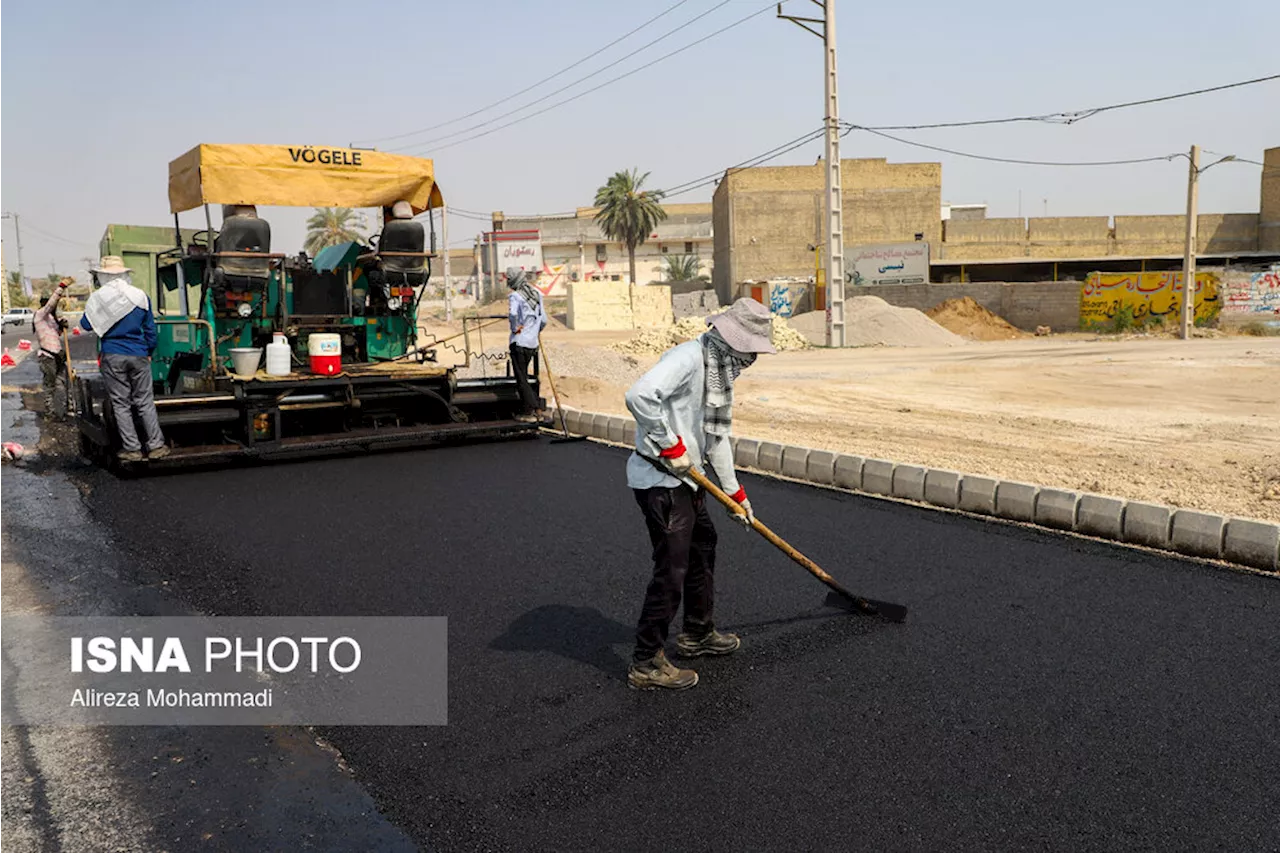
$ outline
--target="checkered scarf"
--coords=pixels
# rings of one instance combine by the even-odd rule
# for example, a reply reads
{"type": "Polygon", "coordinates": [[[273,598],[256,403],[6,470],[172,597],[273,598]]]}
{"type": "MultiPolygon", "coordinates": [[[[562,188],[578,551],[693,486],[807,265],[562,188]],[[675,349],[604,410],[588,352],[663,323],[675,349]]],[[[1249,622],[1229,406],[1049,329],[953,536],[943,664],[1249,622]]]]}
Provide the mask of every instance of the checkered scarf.
{"type": "Polygon", "coordinates": [[[732,421],[733,383],[743,369],[755,359],[744,358],[733,350],[716,329],[712,328],[702,335],[705,378],[704,431],[710,434],[726,436],[730,434],[732,421]]]}

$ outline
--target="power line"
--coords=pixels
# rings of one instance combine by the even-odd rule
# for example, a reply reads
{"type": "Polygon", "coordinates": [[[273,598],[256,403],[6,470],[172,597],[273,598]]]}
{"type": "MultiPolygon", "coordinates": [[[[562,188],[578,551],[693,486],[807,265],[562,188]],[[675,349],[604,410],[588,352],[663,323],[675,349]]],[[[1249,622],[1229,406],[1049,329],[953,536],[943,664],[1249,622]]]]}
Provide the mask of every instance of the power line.
{"type": "Polygon", "coordinates": [[[1117,166],[1163,161],[1168,161],[1182,155],[1178,153],[1153,157],[1100,161],[1079,161],[1075,162],[1027,160],[969,153],[913,141],[893,136],[874,129],[847,123],[848,130],[859,130],[906,145],[973,159],[1011,164],[1062,167],[1117,166]]]}
{"type": "Polygon", "coordinates": [[[686,28],[731,2],[733,0],[721,0],[716,5],[627,54],[569,83],[534,100],[491,118],[461,130],[453,131],[420,143],[413,143],[388,150],[401,151],[420,145],[425,146],[482,128],[513,115],[563,92],[626,61],[647,49],[686,28]]]}
{"type": "Polygon", "coordinates": [[[26,228],[47,239],[58,241],[71,246],[82,249],[87,246],[97,245],[90,241],[78,241],[63,237],[44,230],[31,224],[29,220],[26,228]]]}
{"type": "Polygon", "coordinates": [[[678,0],[678,2],[611,42],[573,63],[519,91],[484,106],[467,114],[427,127],[399,134],[360,140],[364,142],[380,142],[400,139],[435,130],[468,119],[522,95],[584,63],[623,41],[688,2],[690,0],[678,0]]]}
{"type": "MultiPolygon", "coordinates": [[[[773,9],[777,3],[770,3],[769,5],[701,38],[638,67],[608,80],[602,83],[522,117],[474,135],[450,142],[435,149],[442,150],[489,135],[542,114],[592,93],[635,74],[669,58],[692,48],[773,9]]],[[[424,152],[425,148],[418,148],[416,153],[424,152]]]]}
{"type": "Polygon", "coordinates": [[[926,124],[866,127],[861,129],[876,131],[899,131],[980,126],[1022,122],[1038,122],[1064,124],[1069,125],[1105,112],[1169,101],[1271,81],[1280,79],[1280,74],[1168,95],[1080,110],[994,119],[945,122],[926,124]]]}
{"type": "Polygon", "coordinates": [[[825,133],[825,129],[820,128],[739,163],[704,176],[663,190],[664,198],[668,198],[695,190],[716,182],[728,174],[763,164],[818,139],[825,133]]]}

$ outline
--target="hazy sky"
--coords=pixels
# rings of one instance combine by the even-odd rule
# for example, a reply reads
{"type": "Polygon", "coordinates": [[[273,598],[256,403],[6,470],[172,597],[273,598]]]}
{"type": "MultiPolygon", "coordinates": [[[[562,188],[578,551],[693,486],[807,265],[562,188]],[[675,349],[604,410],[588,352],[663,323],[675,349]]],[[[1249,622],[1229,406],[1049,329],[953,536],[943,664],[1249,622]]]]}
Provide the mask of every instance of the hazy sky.
{"type": "MultiPolygon", "coordinates": [[[[474,111],[557,72],[672,5],[674,2],[220,2],[217,4],[11,0],[4,3],[0,30],[0,203],[20,215],[28,275],[82,270],[108,222],[165,225],[167,163],[200,141],[339,145],[418,130],[474,111]]],[[[451,205],[514,214],[568,210],[587,203],[608,174],[629,166],[651,171],[650,186],[670,186],[717,171],[822,125],[821,42],[787,22],[761,0],[690,0],[608,51],[533,91],[473,118],[401,140],[382,140],[383,149],[409,145],[434,158],[441,186],[451,205]],[[611,69],[484,130],[573,95],[768,6],[770,10],[685,52],[519,125],[450,147],[438,137],[488,120],[578,79],[707,11],[703,18],[611,69]]],[[[1272,0],[1224,0],[1213,5],[1174,0],[839,2],[841,117],[861,125],[908,124],[1069,111],[1279,73],[1280,4],[1272,0]]],[[[1030,124],[906,133],[918,141],[988,155],[1047,160],[1129,159],[1185,151],[1191,143],[1259,161],[1266,146],[1280,146],[1280,81],[1098,116],[1072,126],[1030,124]]],[[[991,216],[1177,213],[1185,208],[1186,161],[1083,170],[994,164],[940,155],[854,132],[843,141],[843,156],[943,162],[943,197],[951,202],[988,202],[991,216]]],[[[1259,168],[1225,163],[1203,176],[1200,209],[1206,212],[1257,212],[1259,168]]],[[[294,251],[301,245],[301,213],[270,210],[276,251],[294,251]]],[[[778,164],[812,163],[821,151],[820,141],[788,154],[778,164]]],[[[450,242],[470,239],[480,223],[452,216],[450,242]]],[[[4,221],[5,266],[16,269],[12,221],[4,221]]],[[[790,0],[791,14],[821,14],[809,0],[790,0]]],[[[674,200],[710,200],[711,186],[674,200]]]]}

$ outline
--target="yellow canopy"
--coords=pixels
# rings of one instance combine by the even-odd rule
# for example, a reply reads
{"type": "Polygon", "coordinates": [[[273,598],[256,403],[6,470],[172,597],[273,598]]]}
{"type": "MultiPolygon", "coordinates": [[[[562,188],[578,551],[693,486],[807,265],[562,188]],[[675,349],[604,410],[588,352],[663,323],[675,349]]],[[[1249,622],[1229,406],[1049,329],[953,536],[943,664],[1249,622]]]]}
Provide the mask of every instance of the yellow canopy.
{"type": "Polygon", "coordinates": [[[444,203],[435,179],[432,160],[366,150],[307,146],[201,144],[169,164],[169,196],[171,212],[178,213],[209,203],[320,207],[384,207],[405,199],[417,214],[444,203]]]}

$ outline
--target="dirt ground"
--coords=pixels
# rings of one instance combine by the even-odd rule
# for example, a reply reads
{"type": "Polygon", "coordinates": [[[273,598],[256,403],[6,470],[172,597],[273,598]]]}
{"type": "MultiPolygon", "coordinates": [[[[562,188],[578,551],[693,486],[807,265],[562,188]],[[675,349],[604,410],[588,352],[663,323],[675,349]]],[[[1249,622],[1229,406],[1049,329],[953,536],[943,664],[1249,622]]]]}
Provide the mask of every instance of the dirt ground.
{"type": "MultiPolygon", "coordinates": [[[[870,347],[838,351],[817,349],[762,358],[738,380],[734,432],[746,436],[1242,516],[1280,521],[1280,339],[1239,337],[1203,338],[1185,342],[1165,337],[1107,337],[1075,334],[937,348],[870,347]]],[[[657,358],[641,356],[621,361],[601,345],[627,337],[624,333],[577,333],[556,328],[546,334],[564,403],[595,411],[625,413],[623,393],[628,384],[657,358]]]]}

